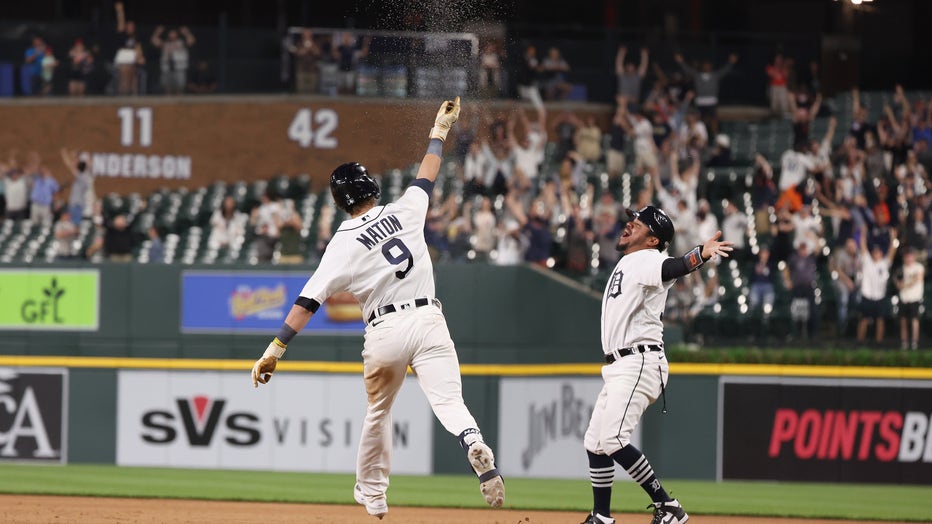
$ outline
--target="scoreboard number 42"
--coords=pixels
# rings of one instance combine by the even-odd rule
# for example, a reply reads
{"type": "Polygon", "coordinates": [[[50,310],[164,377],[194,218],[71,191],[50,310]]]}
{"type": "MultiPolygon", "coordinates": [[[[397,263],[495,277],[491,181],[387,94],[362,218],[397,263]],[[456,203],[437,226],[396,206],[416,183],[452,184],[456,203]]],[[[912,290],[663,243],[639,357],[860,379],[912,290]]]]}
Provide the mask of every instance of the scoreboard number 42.
{"type": "Polygon", "coordinates": [[[318,109],[313,112],[308,108],[303,108],[298,110],[287,131],[288,139],[296,142],[303,148],[313,147],[323,149],[332,149],[337,147],[339,141],[331,134],[336,130],[338,123],[338,114],[333,109],[318,109]]]}

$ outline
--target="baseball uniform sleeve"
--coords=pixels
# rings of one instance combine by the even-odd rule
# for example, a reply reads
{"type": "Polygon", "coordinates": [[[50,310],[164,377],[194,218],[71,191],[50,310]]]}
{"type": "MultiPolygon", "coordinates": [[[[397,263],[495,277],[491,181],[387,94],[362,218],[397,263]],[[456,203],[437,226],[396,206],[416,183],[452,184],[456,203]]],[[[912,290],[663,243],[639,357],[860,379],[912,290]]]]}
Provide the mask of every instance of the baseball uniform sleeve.
{"type": "Polygon", "coordinates": [[[406,190],[404,194],[393,204],[406,213],[411,213],[412,216],[418,217],[421,221],[425,221],[429,205],[429,194],[433,187],[433,183],[425,179],[416,179],[406,190]]]}
{"type": "Polygon", "coordinates": [[[330,245],[326,250],[319,266],[308,280],[301,292],[300,296],[322,304],[333,294],[347,289],[352,277],[352,270],[348,270],[344,261],[348,259],[345,256],[341,257],[335,244],[332,239],[330,245]]]}
{"type": "Polygon", "coordinates": [[[641,269],[641,276],[640,280],[641,284],[647,287],[659,287],[663,285],[662,270],[664,260],[670,258],[659,252],[649,252],[650,260],[645,261],[641,269]]]}

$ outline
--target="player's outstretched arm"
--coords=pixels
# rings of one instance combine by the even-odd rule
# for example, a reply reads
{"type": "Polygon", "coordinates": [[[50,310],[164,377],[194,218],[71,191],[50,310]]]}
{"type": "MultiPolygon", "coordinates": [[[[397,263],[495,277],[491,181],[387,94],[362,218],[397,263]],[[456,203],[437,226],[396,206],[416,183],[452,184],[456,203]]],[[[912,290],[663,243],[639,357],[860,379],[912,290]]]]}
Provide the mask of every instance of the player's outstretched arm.
{"type": "Polygon", "coordinates": [[[276,368],[277,362],[283,355],[288,344],[294,336],[304,328],[313,315],[319,305],[314,301],[300,297],[287,316],[278,334],[269,345],[260,359],[256,361],[252,369],[252,380],[254,387],[268,383],[276,368]]]}
{"type": "Polygon", "coordinates": [[[436,180],[440,167],[443,143],[449,131],[457,120],[460,112],[460,97],[457,96],[454,101],[444,101],[439,109],[430,133],[430,141],[427,152],[420,165],[416,179],[428,179],[432,184],[436,180]]]}
{"type": "Polygon", "coordinates": [[[667,281],[682,277],[696,270],[713,257],[717,255],[724,257],[728,257],[733,248],[733,242],[720,240],[722,232],[718,231],[709,239],[702,246],[697,246],[681,257],[674,257],[668,258],[663,262],[661,272],[661,280],[667,281]]]}

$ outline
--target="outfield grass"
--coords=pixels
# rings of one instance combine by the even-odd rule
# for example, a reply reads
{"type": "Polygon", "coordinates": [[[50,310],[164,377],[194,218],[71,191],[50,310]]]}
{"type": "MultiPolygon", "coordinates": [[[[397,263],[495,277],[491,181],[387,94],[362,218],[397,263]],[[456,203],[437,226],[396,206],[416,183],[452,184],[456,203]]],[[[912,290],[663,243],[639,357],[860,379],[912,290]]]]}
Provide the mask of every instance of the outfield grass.
{"type": "MultiPolygon", "coordinates": [[[[120,467],[88,465],[49,466],[0,465],[0,493],[8,493],[267,501],[309,503],[353,504],[352,491],[354,476],[345,474],[325,474],[120,467]]],[[[750,482],[715,482],[668,480],[664,485],[686,505],[691,514],[783,516],[927,522],[932,514],[932,488],[924,486],[857,485],[750,482]]],[[[388,493],[391,505],[469,507],[485,507],[478,493],[475,478],[466,476],[442,476],[420,477],[395,475],[388,493]]],[[[587,511],[590,503],[590,490],[587,480],[552,480],[506,479],[506,507],[519,509],[587,511]]],[[[630,482],[619,482],[613,494],[613,509],[617,511],[642,511],[649,501],[639,487],[630,482]]]]}

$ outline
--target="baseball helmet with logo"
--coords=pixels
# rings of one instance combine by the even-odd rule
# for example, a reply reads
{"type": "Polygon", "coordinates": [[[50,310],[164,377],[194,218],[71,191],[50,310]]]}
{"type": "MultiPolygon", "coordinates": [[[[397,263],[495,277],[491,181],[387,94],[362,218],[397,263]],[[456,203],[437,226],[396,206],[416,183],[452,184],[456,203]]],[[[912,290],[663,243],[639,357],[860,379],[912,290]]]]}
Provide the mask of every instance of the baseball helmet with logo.
{"type": "Polygon", "coordinates": [[[652,235],[658,238],[661,241],[657,248],[662,251],[673,238],[675,231],[672,221],[668,215],[660,209],[652,205],[648,205],[638,211],[626,209],[627,216],[632,220],[636,219],[647,226],[652,235]]]}
{"type": "Polygon", "coordinates": [[[356,162],[341,164],[331,173],[330,184],[331,193],[337,206],[344,211],[349,212],[352,207],[371,198],[379,199],[381,192],[378,184],[363,165],[356,162]]]}

